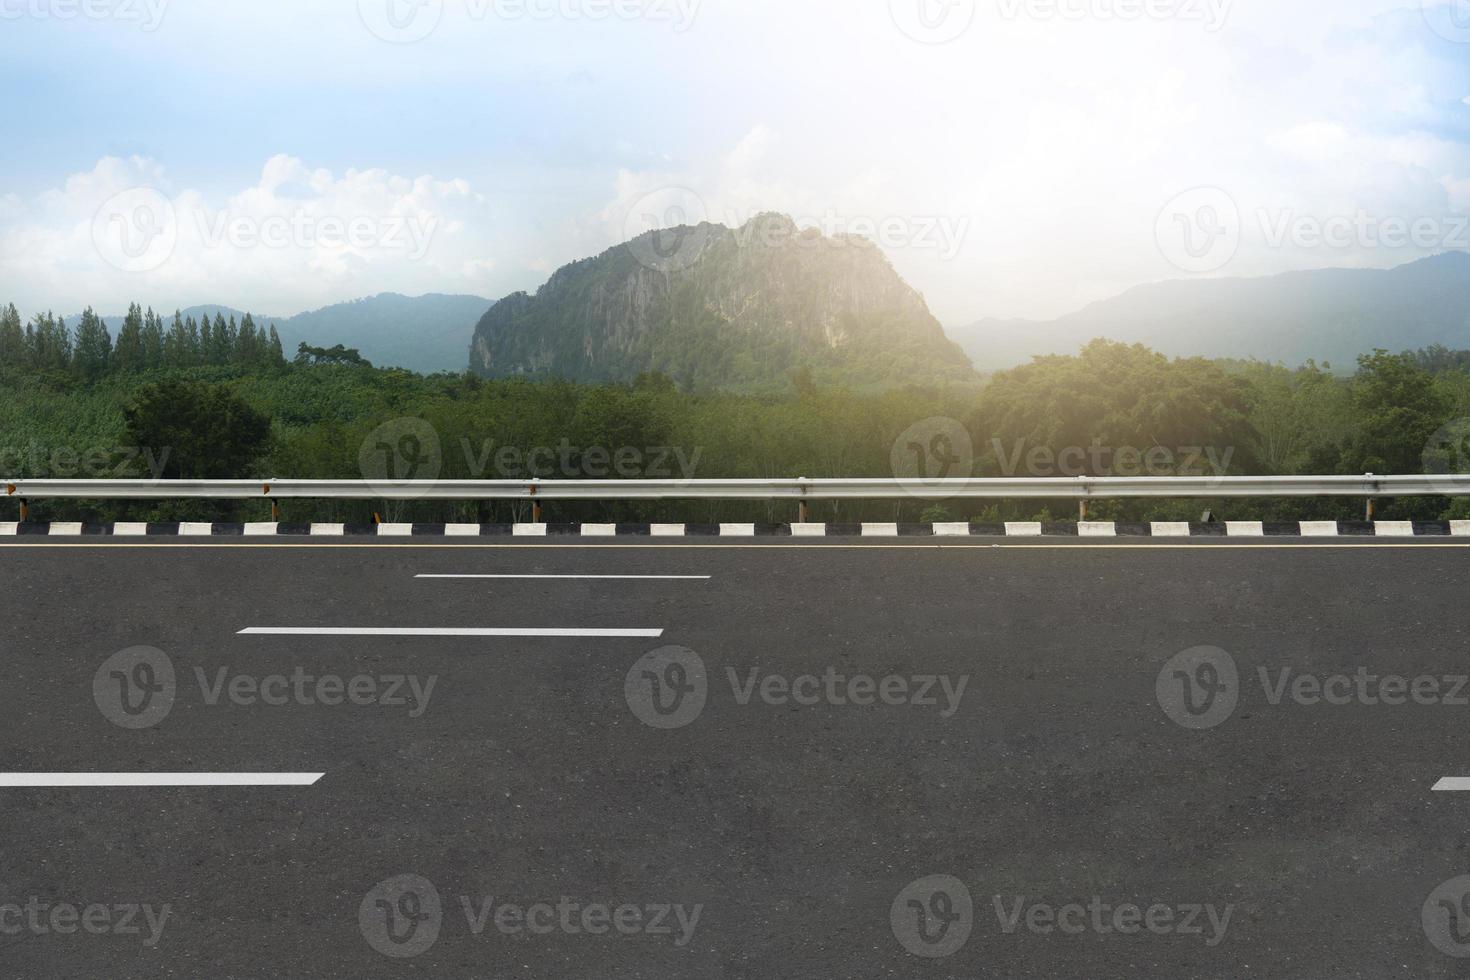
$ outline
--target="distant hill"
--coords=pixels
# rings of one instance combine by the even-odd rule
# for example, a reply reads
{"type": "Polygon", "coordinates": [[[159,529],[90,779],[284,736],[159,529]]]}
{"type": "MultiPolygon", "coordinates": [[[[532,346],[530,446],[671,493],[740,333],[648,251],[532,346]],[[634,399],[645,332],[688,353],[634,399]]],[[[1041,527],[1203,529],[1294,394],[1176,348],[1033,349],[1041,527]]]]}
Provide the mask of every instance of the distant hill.
{"type": "Polygon", "coordinates": [[[470,368],[485,377],[546,376],[596,382],[625,382],[654,369],[692,390],[786,388],[799,368],[809,369],[814,379],[870,387],[976,380],[967,358],[946,336],[920,295],[898,276],[880,249],[864,239],[802,231],[786,216],[765,213],[737,230],[711,223],[653,232],[559,270],[533,295],[517,292],[494,305],[478,323],[470,353],[470,368]]]}
{"type": "Polygon", "coordinates": [[[1382,347],[1397,352],[1440,344],[1453,348],[1470,348],[1470,253],[1450,252],[1387,270],[1328,269],[1249,279],[1176,280],[1136,287],[1120,295],[1051,321],[988,319],[948,331],[983,372],[1027,363],[1033,355],[1074,352],[1094,337],[1146,345],[1170,355],[1260,359],[1296,365],[1310,359],[1350,368],[1358,355],[1382,347]]]}
{"type": "MultiPolygon", "coordinates": [[[[299,342],[327,348],[338,344],[357,349],[374,365],[402,367],[425,373],[464,370],[465,351],[479,319],[491,305],[490,300],[472,296],[435,294],[415,297],[386,293],[288,317],[253,314],[258,325],[276,324],[288,359],[293,356],[299,342]]],[[[243,318],[244,311],[218,306],[193,306],[182,311],[186,317],[216,316],[243,318]]],[[[123,321],[122,315],[104,317],[114,337],[123,321]]],[[[174,310],[161,311],[171,319],[174,310]]],[[[72,316],[66,320],[72,325],[78,317],[72,316]]]]}

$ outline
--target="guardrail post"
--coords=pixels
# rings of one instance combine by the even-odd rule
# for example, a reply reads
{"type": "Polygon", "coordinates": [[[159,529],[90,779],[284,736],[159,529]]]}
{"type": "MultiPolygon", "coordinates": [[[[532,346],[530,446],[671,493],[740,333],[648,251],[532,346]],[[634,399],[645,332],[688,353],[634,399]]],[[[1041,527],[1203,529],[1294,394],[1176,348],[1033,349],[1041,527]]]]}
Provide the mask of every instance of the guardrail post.
{"type": "Polygon", "coordinates": [[[534,478],[529,488],[529,494],[532,499],[532,522],[536,524],[543,523],[543,508],[542,503],[539,497],[539,478],[534,478]]]}
{"type": "MultiPolygon", "coordinates": [[[[1369,497],[1366,502],[1366,521],[1370,523],[1374,521],[1375,515],[1375,498],[1369,497]]],[[[1375,476],[1371,472],[1365,475],[1370,481],[1375,476]]]]}
{"type": "Polygon", "coordinates": [[[20,508],[20,521],[23,523],[28,522],[30,513],[27,499],[22,498],[19,500],[20,508]]]}
{"type": "Polygon", "coordinates": [[[810,513],[809,502],[806,498],[807,489],[803,482],[808,478],[800,477],[797,482],[804,485],[800,486],[802,496],[798,504],[798,522],[804,524],[810,523],[810,513]]]}

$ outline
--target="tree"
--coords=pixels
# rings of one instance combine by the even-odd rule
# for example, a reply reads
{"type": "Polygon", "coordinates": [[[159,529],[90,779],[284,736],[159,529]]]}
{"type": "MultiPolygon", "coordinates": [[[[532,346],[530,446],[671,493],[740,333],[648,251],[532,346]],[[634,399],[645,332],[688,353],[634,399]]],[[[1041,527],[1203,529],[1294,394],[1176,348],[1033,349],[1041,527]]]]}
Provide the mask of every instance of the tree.
{"type": "Polygon", "coordinates": [[[258,364],[260,345],[252,314],[247,313],[244,318],[239,328],[233,353],[232,360],[235,364],[246,367],[252,367],[258,364]]]}
{"type": "Polygon", "coordinates": [[[190,367],[193,363],[190,354],[189,333],[180,311],[176,310],[173,322],[164,340],[164,362],[169,368],[190,367]]]}
{"type": "Polygon", "coordinates": [[[143,370],[145,357],[143,335],[143,314],[139,304],[132,303],[114,344],[114,361],[118,370],[125,372],[134,372],[143,370]]]}
{"type": "Polygon", "coordinates": [[[798,399],[805,400],[812,398],[817,392],[817,388],[812,371],[809,365],[803,364],[793,374],[793,389],[798,399]]]}
{"type": "Polygon", "coordinates": [[[362,357],[357,349],[349,349],[339,344],[330,349],[311,346],[301,341],[295,360],[295,364],[310,366],[334,364],[346,364],[367,367],[372,367],[371,363],[362,357]]]}
{"type": "MultiPolygon", "coordinates": [[[[187,366],[195,366],[203,363],[205,346],[204,339],[201,335],[200,326],[192,316],[186,319],[185,324],[187,339],[187,366]]],[[[205,322],[205,329],[209,328],[207,318],[205,322]]]]}
{"type": "Polygon", "coordinates": [[[1346,474],[1374,473],[1383,475],[1416,473],[1422,471],[1425,448],[1433,434],[1447,422],[1450,407],[1436,387],[1434,376],[1419,366],[1412,354],[1392,355],[1380,349],[1359,358],[1359,371],[1353,382],[1353,403],[1359,417],[1357,426],[1341,449],[1337,470],[1346,474]]]}
{"type": "Polygon", "coordinates": [[[1094,339],[1078,356],[1039,356],[1031,364],[997,374],[981,396],[977,415],[975,451],[983,457],[983,468],[1007,476],[1115,476],[1210,474],[1249,472],[1254,467],[1253,450],[1261,441],[1247,417],[1248,384],[1225,373],[1218,364],[1196,358],[1172,360],[1143,346],[1094,339]]]}
{"type": "Polygon", "coordinates": [[[155,370],[164,366],[164,356],[165,344],[162,318],[156,314],[151,307],[146,311],[142,333],[143,364],[146,370],[155,370]]]}
{"type": "Polygon", "coordinates": [[[251,477],[254,464],[270,447],[271,420],[226,387],[199,382],[170,380],[143,386],[123,412],[127,433],[132,445],[149,449],[157,459],[165,459],[162,476],[167,479],[238,479],[251,477]]]}
{"type": "Polygon", "coordinates": [[[73,369],[77,376],[88,382],[97,380],[109,370],[112,352],[112,341],[104,321],[89,307],[82,315],[76,331],[73,369]]]}
{"type": "Polygon", "coordinates": [[[209,363],[222,366],[231,362],[235,345],[235,335],[236,331],[233,319],[227,324],[221,313],[217,313],[214,320],[212,349],[209,363]]]}
{"type": "Polygon", "coordinates": [[[0,368],[24,366],[26,360],[26,349],[25,338],[20,315],[14,304],[9,304],[0,314],[0,368]]]}
{"type": "Polygon", "coordinates": [[[286,363],[281,339],[274,324],[270,324],[267,346],[267,355],[268,363],[273,367],[284,367],[286,363]]]}
{"type": "Polygon", "coordinates": [[[36,370],[62,372],[69,370],[71,359],[71,338],[64,322],[49,312],[34,317],[26,332],[26,341],[30,363],[36,370]]]}

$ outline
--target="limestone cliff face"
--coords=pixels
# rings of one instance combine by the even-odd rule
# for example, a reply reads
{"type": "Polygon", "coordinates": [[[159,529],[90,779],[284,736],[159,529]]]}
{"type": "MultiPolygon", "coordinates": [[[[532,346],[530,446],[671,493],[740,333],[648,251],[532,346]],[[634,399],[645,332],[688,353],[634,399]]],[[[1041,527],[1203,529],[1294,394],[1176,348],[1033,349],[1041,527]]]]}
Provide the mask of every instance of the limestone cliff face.
{"type": "Polygon", "coordinates": [[[784,385],[797,368],[807,366],[817,378],[867,386],[940,383],[974,378],[968,359],[946,336],[919,294],[900,279],[881,251],[862,238],[802,232],[784,215],[761,215],[737,230],[713,223],[649,233],[597,256],[561,268],[532,296],[519,292],[500,301],[479,322],[470,351],[470,370],[487,377],[553,376],[592,381],[629,381],[644,371],[659,370],[690,388],[757,388],[784,385]]]}

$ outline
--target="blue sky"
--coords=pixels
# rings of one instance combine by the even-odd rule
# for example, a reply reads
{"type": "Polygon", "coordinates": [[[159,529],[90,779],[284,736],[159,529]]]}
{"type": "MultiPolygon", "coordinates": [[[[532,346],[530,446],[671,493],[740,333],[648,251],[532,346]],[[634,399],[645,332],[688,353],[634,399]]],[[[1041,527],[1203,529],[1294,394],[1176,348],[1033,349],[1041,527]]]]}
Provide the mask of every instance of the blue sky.
{"type": "Polygon", "coordinates": [[[281,315],[379,291],[503,293],[536,287],[558,265],[605,249],[671,212],[734,224],[769,208],[828,231],[869,233],[946,324],[993,316],[1052,316],[1145,282],[1188,275],[1252,275],[1334,265],[1386,267],[1470,241],[1457,222],[1470,212],[1470,0],[800,0],[255,0],[248,4],[136,0],[0,0],[0,221],[0,297],[26,310],[118,309],[131,298],[166,308],[212,301],[281,315]],[[158,210],[168,232],[142,257],[116,253],[141,204],[158,210]]]}

